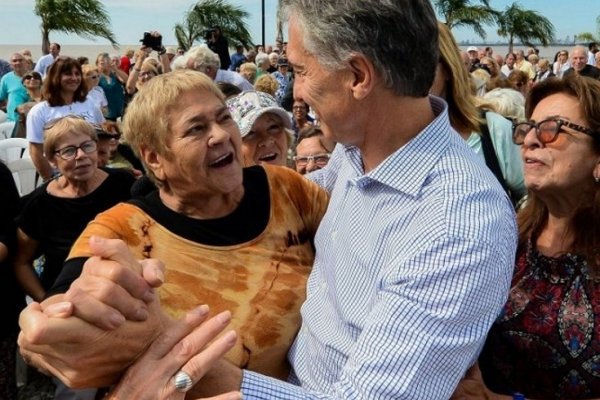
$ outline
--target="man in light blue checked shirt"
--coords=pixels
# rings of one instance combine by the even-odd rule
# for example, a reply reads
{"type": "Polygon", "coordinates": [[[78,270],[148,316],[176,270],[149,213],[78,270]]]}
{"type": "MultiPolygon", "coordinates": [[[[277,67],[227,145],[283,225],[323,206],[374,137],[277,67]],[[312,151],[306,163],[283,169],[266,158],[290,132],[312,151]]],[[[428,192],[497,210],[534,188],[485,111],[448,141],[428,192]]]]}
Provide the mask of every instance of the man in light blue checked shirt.
{"type": "MultiPolygon", "coordinates": [[[[288,58],[296,73],[294,95],[309,104],[319,116],[323,132],[338,143],[328,166],[310,177],[331,192],[330,204],[315,238],[316,258],[307,286],[307,298],[302,308],[302,326],[288,356],[293,369],[288,383],[239,369],[221,360],[213,366],[209,356],[193,370],[185,371],[196,384],[187,395],[192,398],[240,389],[245,399],[448,399],[466,370],[475,362],[489,329],[507,298],[517,241],[517,229],[511,204],[494,176],[450,126],[445,101],[428,95],[438,63],[438,36],[436,16],[428,0],[280,0],[280,16],[289,21],[288,58]]],[[[144,398],[158,398],[155,391],[144,398]]]]}
{"type": "Polygon", "coordinates": [[[327,167],[309,177],[331,192],[330,204],[315,238],[316,258],[307,286],[307,298],[302,308],[302,327],[288,356],[293,368],[288,384],[248,371],[238,372],[221,362],[197,388],[222,385],[222,391],[240,388],[245,399],[448,399],[465,371],[475,362],[491,325],[506,301],[513,269],[518,234],[513,209],[497,181],[450,126],[445,102],[428,95],[438,63],[438,37],[435,15],[428,0],[374,0],[355,2],[323,0],[280,0],[281,16],[289,21],[288,59],[295,71],[294,95],[308,103],[319,117],[323,133],[339,143],[327,167]]]}

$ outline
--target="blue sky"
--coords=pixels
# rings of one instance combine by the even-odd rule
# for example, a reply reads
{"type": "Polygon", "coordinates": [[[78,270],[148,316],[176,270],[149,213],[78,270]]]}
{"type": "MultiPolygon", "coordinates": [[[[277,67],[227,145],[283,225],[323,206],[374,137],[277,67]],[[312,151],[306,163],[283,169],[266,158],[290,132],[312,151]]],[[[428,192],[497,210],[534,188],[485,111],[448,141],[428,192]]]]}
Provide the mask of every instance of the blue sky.
{"type": "MultiPolygon", "coordinates": [[[[138,42],[144,31],[157,29],[163,33],[165,43],[174,44],[173,25],[182,21],[183,15],[195,1],[188,0],[105,0],[103,2],[111,19],[111,26],[120,44],[133,44],[138,42]]],[[[524,8],[537,11],[546,17],[554,24],[558,38],[562,39],[586,31],[597,33],[596,18],[600,13],[600,2],[596,0],[518,0],[524,8]]],[[[0,44],[40,44],[39,18],[33,14],[34,0],[0,0],[0,44]]],[[[252,15],[247,22],[251,34],[255,42],[261,42],[261,0],[228,0],[231,4],[242,7],[252,15]]],[[[273,43],[275,38],[275,19],[277,0],[265,0],[266,39],[267,43],[273,43]]],[[[96,42],[83,39],[76,36],[52,33],[51,40],[66,44],[85,44],[89,43],[106,44],[106,40],[100,39],[96,42]]],[[[455,29],[454,33],[458,41],[467,40],[479,41],[478,37],[469,29],[455,29]]],[[[515,0],[489,0],[492,7],[502,10],[515,0]]],[[[487,28],[489,42],[495,42],[498,38],[493,27],[487,28]]]]}

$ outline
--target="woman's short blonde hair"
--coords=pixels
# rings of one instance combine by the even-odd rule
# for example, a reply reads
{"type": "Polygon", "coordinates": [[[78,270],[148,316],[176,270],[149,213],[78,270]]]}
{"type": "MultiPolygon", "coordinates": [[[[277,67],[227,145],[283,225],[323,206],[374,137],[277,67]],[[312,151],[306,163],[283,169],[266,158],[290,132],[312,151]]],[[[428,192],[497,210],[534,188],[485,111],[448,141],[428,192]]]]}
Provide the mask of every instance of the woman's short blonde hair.
{"type": "Polygon", "coordinates": [[[56,150],[56,144],[64,136],[71,133],[79,135],[82,134],[88,136],[93,140],[98,141],[94,126],[81,117],[74,115],[67,115],[69,116],[62,117],[49,121],[44,127],[44,138],[43,149],[46,156],[50,159],[53,157],[56,150]]]}
{"type": "Polygon", "coordinates": [[[84,77],[90,72],[98,72],[98,67],[95,65],[89,64],[85,64],[81,66],[83,75],[84,77]]]}
{"type": "Polygon", "coordinates": [[[256,79],[254,86],[257,91],[260,91],[272,95],[270,96],[275,96],[276,91],[279,87],[279,83],[277,81],[272,75],[268,74],[263,74],[256,79]]]}
{"type": "MultiPolygon", "coordinates": [[[[169,124],[169,117],[172,110],[180,107],[179,100],[183,94],[191,91],[200,92],[207,92],[214,95],[225,104],[223,95],[211,78],[204,74],[193,70],[179,70],[156,76],[140,88],[129,105],[123,121],[123,139],[128,143],[145,165],[145,161],[141,156],[140,151],[143,147],[156,152],[169,160],[174,157],[167,145],[172,128],[169,124]]],[[[156,178],[146,164],[145,166],[150,178],[157,182],[156,178]]]]}
{"type": "Polygon", "coordinates": [[[251,74],[251,79],[248,80],[252,83],[256,79],[257,69],[257,65],[251,62],[247,62],[242,64],[241,64],[239,68],[239,72],[242,73],[246,70],[251,74]]]}

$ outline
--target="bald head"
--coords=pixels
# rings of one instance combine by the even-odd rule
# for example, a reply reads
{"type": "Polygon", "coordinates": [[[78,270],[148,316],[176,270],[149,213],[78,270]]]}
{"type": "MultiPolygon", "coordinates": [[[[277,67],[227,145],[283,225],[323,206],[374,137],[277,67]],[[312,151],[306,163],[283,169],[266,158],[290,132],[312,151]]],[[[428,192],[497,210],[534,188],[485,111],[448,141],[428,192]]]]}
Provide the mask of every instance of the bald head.
{"type": "Polygon", "coordinates": [[[587,49],[582,46],[576,46],[571,50],[570,57],[571,65],[574,70],[578,72],[582,71],[587,63],[588,58],[587,53],[587,49]]]}

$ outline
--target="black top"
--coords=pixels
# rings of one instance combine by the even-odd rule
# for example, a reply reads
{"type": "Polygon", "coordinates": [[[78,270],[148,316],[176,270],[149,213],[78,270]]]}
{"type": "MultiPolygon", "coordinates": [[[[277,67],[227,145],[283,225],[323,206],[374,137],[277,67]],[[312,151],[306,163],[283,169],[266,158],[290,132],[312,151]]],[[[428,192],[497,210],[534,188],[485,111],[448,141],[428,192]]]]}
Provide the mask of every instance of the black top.
{"type": "Polygon", "coordinates": [[[228,41],[222,34],[213,42],[209,40],[208,46],[211,50],[219,56],[220,62],[220,69],[227,70],[231,64],[231,61],[229,53],[229,48],[228,41]]]}
{"type": "Polygon", "coordinates": [[[30,237],[40,243],[39,252],[45,256],[44,267],[40,277],[42,285],[46,290],[52,286],[59,273],[72,245],[84,229],[88,222],[94,219],[97,214],[110,208],[120,202],[128,200],[130,196],[130,189],[135,179],[128,171],[117,169],[104,169],[109,175],[97,189],[85,196],[76,198],[69,198],[55,197],[47,192],[48,182],[32,192],[17,219],[17,226],[30,237]]]}
{"type": "MultiPolygon", "coordinates": [[[[589,77],[596,79],[600,79],[600,69],[599,69],[594,66],[587,64],[586,64],[584,68],[579,72],[579,75],[589,77]]],[[[574,69],[571,67],[564,73],[563,78],[572,74],[576,73],[574,69]]]]}
{"type": "Polygon", "coordinates": [[[19,206],[19,195],[12,174],[6,165],[0,162],[0,243],[4,244],[9,250],[8,257],[4,260],[0,260],[0,317],[3,321],[0,325],[0,338],[3,338],[12,333],[18,331],[18,317],[20,312],[25,306],[25,295],[15,277],[11,263],[16,247],[16,228],[14,219],[18,212],[19,206]]]}
{"type": "MultiPolygon", "coordinates": [[[[156,190],[143,197],[130,200],[129,202],[139,207],[166,229],[177,235],[194,242],[214,246],[227,246],[245,243],[259,236],[266,228],[270,218],[270,191],[267,176],[265,170],[259,166],[244,168],[243,175],[244,195],[238,207],[229,215],[214,219],[196,219],[185,216],[170,209],[163,204],[156,190]]],[[[66,262],[59,277],[47,296],[67,291],[73,281],[80,275],[86,258],[76,258],[66,262]]]]}

